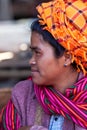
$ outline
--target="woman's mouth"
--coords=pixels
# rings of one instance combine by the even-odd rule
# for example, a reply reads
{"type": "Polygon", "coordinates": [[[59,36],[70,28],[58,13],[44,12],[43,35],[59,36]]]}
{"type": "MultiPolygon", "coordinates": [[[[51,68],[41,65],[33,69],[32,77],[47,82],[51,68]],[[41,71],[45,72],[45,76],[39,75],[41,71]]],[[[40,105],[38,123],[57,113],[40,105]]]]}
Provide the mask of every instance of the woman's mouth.
{"type": "Polygon", "coordinates": [[[31,74],[32,76],[38,73],[39,73],[39,71],[35,69],[31,69],[31,74]]]}

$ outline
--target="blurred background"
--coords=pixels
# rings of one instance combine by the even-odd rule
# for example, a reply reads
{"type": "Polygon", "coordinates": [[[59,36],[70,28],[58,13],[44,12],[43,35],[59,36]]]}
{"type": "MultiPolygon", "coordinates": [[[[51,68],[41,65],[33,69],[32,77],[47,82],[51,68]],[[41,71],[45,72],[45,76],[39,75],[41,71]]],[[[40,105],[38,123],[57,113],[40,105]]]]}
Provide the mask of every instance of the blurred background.
{"type": "Polygon", "coordinates": [[[1,107],[6,103],[10,96],[10,93],[12,88],[18,81],[26,79],[30,76],[30,71],[29,60],[31,56],[31,53],[29,49],[30,39],[31,32],[30,30],[30,26],[32,22],[36,17],[37,15],[36,6],[42,2],[47,2],[51,0],[0,0],[0,105],[1,107]]]}
{"type": "Polygon", "coordinates": [[[37,15],[36,6],[42,2],[46,2],[49,0],[0,0],[0,88],[5,87],[12,87],[20,80],[26,79],[30,74],[29,59],[31,55],[30,51],[29,50],[30,37],[31,33],[30,30],[30,26],[32,22],[36,17],[37,15]]]}

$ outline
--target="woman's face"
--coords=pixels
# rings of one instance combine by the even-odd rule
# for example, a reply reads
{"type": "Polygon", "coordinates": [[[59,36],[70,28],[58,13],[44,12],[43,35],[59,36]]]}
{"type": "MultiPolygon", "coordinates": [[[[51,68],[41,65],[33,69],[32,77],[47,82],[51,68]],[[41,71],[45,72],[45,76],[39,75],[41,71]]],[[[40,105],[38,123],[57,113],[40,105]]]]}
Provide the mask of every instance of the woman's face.
{"type": "Polygon", "coordinates": [[[61,77],[61,73],[63,73],[64,63],[64,56],[63,56],[60,58],[56,58],[54,53],[54,49],[48,42],[44,41],[43,36],[36,32],[32,32],[31,39],[31,46],[30,46],[33,52],[32,58],[30,59],[31,71],[32,78],[34,82],[35,83],[39,85],[54,85],[60,80],[57,80],[61,77]]]}

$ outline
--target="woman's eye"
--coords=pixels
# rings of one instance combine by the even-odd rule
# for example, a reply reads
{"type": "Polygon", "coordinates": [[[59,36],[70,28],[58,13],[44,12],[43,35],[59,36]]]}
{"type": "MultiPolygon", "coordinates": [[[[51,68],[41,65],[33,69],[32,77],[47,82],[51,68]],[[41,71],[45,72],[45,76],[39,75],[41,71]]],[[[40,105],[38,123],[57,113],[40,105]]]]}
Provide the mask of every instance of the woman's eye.
{"type": "Polygon", "coordinates": [[[35,51],[36,55],[40,55],[40,52],[39,51],[35,51]]]}

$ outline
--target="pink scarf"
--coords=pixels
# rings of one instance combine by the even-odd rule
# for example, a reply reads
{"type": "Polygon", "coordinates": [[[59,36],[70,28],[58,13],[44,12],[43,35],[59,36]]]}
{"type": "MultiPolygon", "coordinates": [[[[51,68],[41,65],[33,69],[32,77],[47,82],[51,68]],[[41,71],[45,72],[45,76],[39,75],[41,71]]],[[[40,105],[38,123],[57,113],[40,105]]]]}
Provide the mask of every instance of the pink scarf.
{"type": "Polygon", "coordinates": [[[41,86],[34,85],[36,95],[38,99],[44,110],[45,111],[49,114],[59,114],[63,116],[64,116],[64,118],[70,119],[75,123],[78,125],[80,125],[82,127],[87,128],[87,76],[85,76],[85,77],[81,79],[73,86],[67,89],[65,95],[64,95],[58,91],[54,90],[53,87],[41,86]]]}

